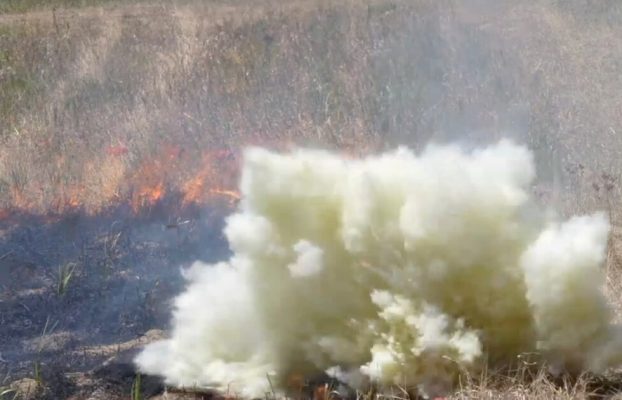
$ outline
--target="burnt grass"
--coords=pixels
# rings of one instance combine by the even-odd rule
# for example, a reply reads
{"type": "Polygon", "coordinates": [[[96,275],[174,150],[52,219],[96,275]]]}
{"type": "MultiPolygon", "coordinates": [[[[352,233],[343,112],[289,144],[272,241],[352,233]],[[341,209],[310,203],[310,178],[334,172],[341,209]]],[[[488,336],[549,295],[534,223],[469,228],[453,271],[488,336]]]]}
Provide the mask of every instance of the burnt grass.
{"type": "MultiPolygon", "coordinates": [[[[99,379],[97,386],[109,380],[126,395],[135,376],[131,364],[131,356],[141,345],[161,335],[143,336],[151,329],[168,327],[171,309],[170,300],[182,289],[183,279],[179,269],[197,260],[209,262],[226,257],[228,250],[226,242],[221,235],[223,218],[229,211],[227,206],[215,204],[209,207],[190,207],[175,213],[169,198],[136,215],[127,207],[106,210],[95,216],[76,210],[72,215],[52,216],[17,214],[0,223],[0,366],[0,376],[8,382],[23,378],[36,378],[35,368],[40,368],[42,388],[39,398],[68,398],[74,391],[93,389],[80,386],[70,378],[83,378],[80,373],[89,373],[99,379]],[[107,369],[103,363],[112,357],[121,357],[122,361],[107,369]],[[67,274],[63,271],[74,271],[64,285],[60,283],[67,274]]],[[[157,391],[158,386],[146,384],[143,390],[157,391]]]]}

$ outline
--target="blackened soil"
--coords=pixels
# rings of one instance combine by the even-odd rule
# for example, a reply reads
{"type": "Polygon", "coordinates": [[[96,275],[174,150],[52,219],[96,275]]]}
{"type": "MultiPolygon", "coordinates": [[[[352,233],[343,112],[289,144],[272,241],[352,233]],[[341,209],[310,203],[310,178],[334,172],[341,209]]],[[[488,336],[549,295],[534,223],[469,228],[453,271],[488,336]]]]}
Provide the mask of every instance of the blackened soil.
{"type": "MultiPolygon", "coordinates": [[[[182,290],[184,284],[180,269],[198,260],[211,262],[227,257],[228,246],[221,235],[223,218],[231,210],[225,204],[199,209],[178,211],[170,204],[162,204],[137,216],[124,209],[108,210],[100,215],[90,216],[77,211],[71,215],[51,216],[14,215],[0,222],[0,388],[20,379],[34,378],[43,386],[33,398],[65,399],[98,398],[92,389],[97,385],[105,398],[115,398],[104,386],[114,387],[120,397],[127,399],[136,375],[128,368],[132,363],[113,361],[110,377],[101,369],[104,362],[128,356],[128,351],[135,351],[147,342],[160,338],[169,325],[172,298],[182,290]],[[114,365],[126,368],[115,384],[115,374],[119,372],[114,365]]],[[[148,382],[151,394],[156,394],[161,387],[158,383],[148,382]]]]}

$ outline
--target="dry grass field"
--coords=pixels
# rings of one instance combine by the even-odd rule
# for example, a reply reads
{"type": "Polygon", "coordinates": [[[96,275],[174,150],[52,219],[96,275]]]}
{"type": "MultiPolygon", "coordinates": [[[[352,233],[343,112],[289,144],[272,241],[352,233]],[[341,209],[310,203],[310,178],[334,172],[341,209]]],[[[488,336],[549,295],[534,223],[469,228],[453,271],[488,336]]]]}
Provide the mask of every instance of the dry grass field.
{"type": "MultiPolygon", "coordinates": [[[[214,201],[235,202],[239,151],[243,146],[255,144],[280,149],[301,145],[327,148],[355,155],[406,145],[420,150],[426,143],[456,141],[468,147],[510,137],[535,151],[539,177],[533,192],[565,214],[607,209],[614,225],[607,268],[609,296],[622,315],[622,264],[618,261],[622,160],[622,7],[619,1],[405,0],[317,0],[271,1],[227,0],[154,2],[59,0],[7,1],[0,3],[0,241],[0,289],[6,289],[0,309],[8,318],[0,321],[0,352],[21,342],[23,331],[45,332],[47,314],[80,313],[79,301],[59,301],[27,325],[12,329],[7,320],[22,318],[14,309],[31,311],[25,300],[9,301],[9,268],[22,262],[12,244],[31,226],[54,224],[44,235],[75,235],[62,242],[82,265],[130,265],[131,252],[115,241],[124,237],[112,224],[118,215],[145,216],[165,200],[165,212],[204,205],[214,201]],[[102,256],[89,256],[74,245],[81,234],[71,230],[107,221],[108,231],[89,242],[102,256]],[[81,224],[66,223],[67,215],[89,219],[81,224]]],[[[610,377],[554,378],[545,371],[533,371],[521,360],[515,370],[468,378],[453,398],[524,399],[610,398],[622,385],[613,370],[610,377]]],[[[0,356],[0,387],[31,374],[36,363],[30,351],[14,369],[0,356]]],[[[177,289],[164,289],[156,317],[131,326],[134,338],[152,328],[166,328],[166,303],[177,289]]],[[[60,270],[61,278],[71,276],[70,258],[58,256],[41,273],[46,277],[60,270]]],[[[46,392],[45,398],[129,398],[112,391],[101,397],[77,390],[73,393],[46,392]]],[[[65,290],[47,278],[40,280],[43,293],[65,290]]],[[[98,286],[94,276],[85,276],[86,266],[75,282],[98,286]]],[[[125,341],[124,333],[107,332],[107,344],[125,341]]],[[[64,372],[82,371],[92,364],[69,365],[64,372]]],[[[0,400],[12,399],[16,392],[0,390],[0,400]]],[[[53,246],[47,241],[40,257],[47,257],[53,246]]],[[[165,260],[181,260],[171,249],[165,260]]],[[[315,397],[331,397],[322,390],[315,397]]],[[[155,249],[148,257],[159,258],[155,249]]]]}
{"type": "Polygon", "coordinates": [[[94,211],[114,201],[162,184],[175,191],[197,175],[209,151],[237,149],[241,144],[254,143],[276,146],[298,144],[366,151],[403,144],[419,148],[430,140],[480,143],[508,136],[530,145],[537,152],[541,178],[559,189],[574,189],[577,198],[557,199],[592,208],[600,205],[589,188],[604,173],[615,175],[620,171],[619,115],[622,44],[618,43],[622,8],[614,2],[591,5],[581,2],[497,2],[475,1],[468,5],[457,2],[290,2],[283,4],[213,1],[170,5],[147,4],[34,11],[26,14],[7,14],[0,17],[0,141],[0,206],[44,213],[78,205],[94,211]],[[172,156],[178,167],[163,178],[147,176],[163,162],[169,164],[172,156]]]}

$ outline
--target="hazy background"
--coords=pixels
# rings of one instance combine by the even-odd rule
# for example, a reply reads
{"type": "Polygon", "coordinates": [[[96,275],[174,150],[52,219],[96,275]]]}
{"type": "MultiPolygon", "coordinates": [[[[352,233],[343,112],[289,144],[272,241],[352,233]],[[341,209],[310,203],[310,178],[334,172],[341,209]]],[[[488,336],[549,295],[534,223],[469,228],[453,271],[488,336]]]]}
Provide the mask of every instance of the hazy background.
{"type": "Polygon", "coordinates": [[[43,8],[35,2],[5,2],[0,24],[0,206],[21,208],[38,213],[79,205],[95,212],[105,205],[131,197],[146,179],[175,190],[197,174],[206,151],[233,151],[250,142],[278,148],[293,144],[338,148],[359,154],[405,144],[419,149],[430,141],[457,141],[468,146],[508,136],[528,145],[536,152],[540,178],[539,194],[571,211],[603,207],[603,198],[618,199],[617,187],[603,195],[603,172],[616,177],[620,174],[622,75],[622,4],[616,1],[499,1],[495,0],[329,1],[302,0],[290,2],[216,1],[163,3],[75,2],[56,1],[43,8]],[[65,10],[61,6],[74,3],[87,7],[65,10]]]}

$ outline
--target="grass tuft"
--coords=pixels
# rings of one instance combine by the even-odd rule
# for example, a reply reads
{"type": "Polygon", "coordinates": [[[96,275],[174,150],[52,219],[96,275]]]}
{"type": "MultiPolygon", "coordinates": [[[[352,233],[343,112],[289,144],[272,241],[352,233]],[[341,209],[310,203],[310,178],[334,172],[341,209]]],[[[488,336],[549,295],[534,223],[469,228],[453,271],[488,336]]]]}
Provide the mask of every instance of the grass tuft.
{"type": "Polygon", "coordinates": [[[133,382],[131,389],[131,400],[141,400],[143,399],[142,392],[141,375],[137,374],[133,382]]]}
{"type": "Polygon", "coordinates": [[[69,263],[63,265],[59,267],[57,290],[58,296],[63,296],[66,294],[69,287],[69,284],[73,276],[77,266],[75,263],[69,263]]]}

